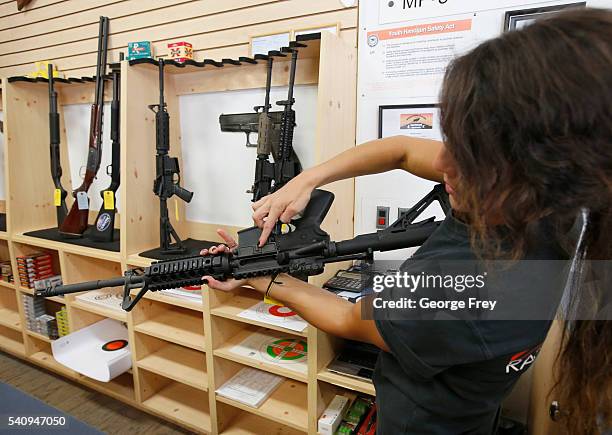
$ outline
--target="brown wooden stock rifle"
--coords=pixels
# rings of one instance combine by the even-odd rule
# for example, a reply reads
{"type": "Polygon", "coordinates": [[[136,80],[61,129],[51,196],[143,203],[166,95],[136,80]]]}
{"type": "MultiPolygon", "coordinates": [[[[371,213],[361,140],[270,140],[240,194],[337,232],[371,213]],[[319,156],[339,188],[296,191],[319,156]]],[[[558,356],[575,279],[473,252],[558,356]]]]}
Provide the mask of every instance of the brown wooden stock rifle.
{"type": "Polygon", "coordinates": [[[98,53],[96,75],[95,101],[91,108],[90,130],[87,161],[84,179],[80,187],[73,191],[74,201],[68,214],[59,228],[60,234],[67,238],[81,237],[88,227],[89,207],[88,191],[97,175],[101,163],[102,143],[102,127],[104,95],[104,77],[106,69],[108,40],[108,27],[109,19],[105,17],[100,17],[98,44],[98,53]]]}

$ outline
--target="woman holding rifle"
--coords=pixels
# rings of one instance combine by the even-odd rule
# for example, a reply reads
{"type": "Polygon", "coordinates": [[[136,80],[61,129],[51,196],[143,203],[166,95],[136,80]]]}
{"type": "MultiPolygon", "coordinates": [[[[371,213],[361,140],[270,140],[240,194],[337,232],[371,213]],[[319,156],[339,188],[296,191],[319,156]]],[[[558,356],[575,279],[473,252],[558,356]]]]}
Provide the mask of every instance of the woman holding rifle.
{"type": "MultiPolygon", "coordinates": [[[[263,228],[261,243],[265,242],[278,220],[286,223],[308,204],[312,190],[336,180],[399,169],[446,185],[453,212],[410,261],[407,269],[417,271],[433,259],[564,259],[569,257],[598,260],[610,260],[612,256],[612,11],[586,9],[569,11],[491,40],[450,63],[440,96],[444,143],[398,136],[365,143],[299,175],[283,188],[254,204],[254,221],[263,228]],[[580,222],[580,237],[569,240],[566,235],[574,222],[580,222]]],[[[553,320],[499,322],[399,320],[384,314],[374,320],[362,319],[362,301],[354,305],[328,292],[286,275],[223,283],[206,276],[209,287],[228,291],[245,284],[287,305],[315,327],[337,336],[376,344],[382,351],[373,377],[377,394],[379,434],[420,433],[442,434],[495,433],[501,402],[536,356],[553,320]]],[[[563,349],[557,365],[564,379],[558,386],[566,426],[571,434],[596,434],[612,426],[612,326],[606,320],[566,320],[563,349]]],[[[529,296],[533,288],[507,281],[504,288],[518,298],[529,296]]],[[[211,248],[212,254],[233,248],[236,243],[221,231],[227,244],[211,248]]],[[[579,299],[587,290],[580,282],[569,296],[579,299]]],[[[610,298],[610,288],[601,287],[598,294],[610,298]]],[[[555,311],[557,302],[551,299],[550,308],[555,311]]]]}

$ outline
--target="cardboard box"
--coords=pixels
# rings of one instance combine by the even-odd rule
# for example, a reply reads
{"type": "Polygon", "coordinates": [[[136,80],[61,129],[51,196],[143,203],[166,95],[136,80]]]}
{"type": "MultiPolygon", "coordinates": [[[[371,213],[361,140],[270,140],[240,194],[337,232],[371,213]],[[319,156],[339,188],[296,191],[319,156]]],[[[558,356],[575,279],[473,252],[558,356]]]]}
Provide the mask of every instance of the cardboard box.
{"type": "Polygon", "coordinates": [[[189,59],[193,59],[193,49],[191,44],[185,41],[178,41],[180,42],[169,43],[168,46],[169,53],[169,57],[178,62],[183,62],[189,59]]]}
{"type": "Polygon", "coordinates": [[[333,435],[339,426],[348,407],[349,403],[349,400],[346,396],[336,395],[329,405],[318,420],[318,433],[324,435],[333,435]]]}
{"type": "Polygon", "coordinates": [[[128,53],[127,60],[131,60],[143,58],[153,58],[153,47],[149,41],[140,41],[138,42],[128,42],[128,53]]]}

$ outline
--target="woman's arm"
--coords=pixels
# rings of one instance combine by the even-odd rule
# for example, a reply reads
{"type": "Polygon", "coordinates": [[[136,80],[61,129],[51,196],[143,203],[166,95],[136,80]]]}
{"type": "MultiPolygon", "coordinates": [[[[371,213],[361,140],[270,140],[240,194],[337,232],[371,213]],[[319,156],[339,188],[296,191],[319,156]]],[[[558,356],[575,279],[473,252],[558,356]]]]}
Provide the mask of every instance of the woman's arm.
{"type": "Polygon", "coordinates": [[[304,177],[309,179],[311,185],[318,187],[340,180],[365,175],[381,173],[396,169],[402,169],[419,177],[438,182],[443,182],[442,174],[433,169],[433,162],[443,145],[441,142],[404,136],[395,136],[387,138],[370,141],[348,150],[327,161],[304,172],[304,177]]]}
{"type": "MultiPolygon", "coordinates": [[[[310,324],[321,330],[333,335],[348,339],[371,343],[386,351],[388,349],[373,320],[363,320],[361,314],[361,302],[351,303],[331,293],[285,274],[281,274],[276,278],[270,289],[269,296],[291,308],[310,324]]],[[[271,277],[249,279],[246,284],[263,294],[270,283],[271,277]]],[[[216,283],[209,283],[214,287],[216,283]]]]}
{"type": "Polygon", "coordinates": [[[396,136],[387,138],[371,141],[345,151],[328,161],[306,170],[286,184],[282,189],[265,197],[253,204],[253,218],[256,224],[263,228],[259,244],[264,244],[279,218],[284,223],[290,222],[291,218],[304,209],[308,203],[312,191],[316,188],[332,182],[353,177],[384,172],[396,169],[402,169],[420,177],[438,182],[443,182],[443,175],[434,169],[433,163],[437,155],[443,146],[441,142],[403,136],[396,136]]]}

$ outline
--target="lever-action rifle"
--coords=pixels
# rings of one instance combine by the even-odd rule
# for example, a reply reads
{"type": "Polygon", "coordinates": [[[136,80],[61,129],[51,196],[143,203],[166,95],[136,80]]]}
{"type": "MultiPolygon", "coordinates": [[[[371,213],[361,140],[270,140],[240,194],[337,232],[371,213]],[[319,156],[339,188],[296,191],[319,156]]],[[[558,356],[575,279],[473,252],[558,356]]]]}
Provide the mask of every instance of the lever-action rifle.
{"type": "Polygon", "coordinates": [[[69,213],[60,226],[59,231],[65,237],[81,237],[87,228],[88,224],[89,206],[88,191],[96,176],[101,163],[104,84],[104,78],[107,60],[108,32],[109,17],[100,17],[98,44],[98,53],[96,73],[95,101],[91,108],[90,131],[87,162],[84,179],[80,187],[73,191],[74,201],[69,213]]]}
{"type": "Polygon", "coordinates": [[[293,132],[295,125],[295,113],[291,107],[294,103],[293,92],[298,52],[293,49],[292,54],[288,95],[288,99],[277,103],[277,104],[285,107],[283,111],[271,111],[270,96],[273,66],[273,56],[269,55],[267,59],[267,71],[265,100],[264,105],[255,107],[253,113],[231,114],[222,114],[219,119],[221,130],[225,132],[243,132],[247,134],[247,147],[254,146],[249,139],[251,133],[258,133],[256,166],[253,187],[246,193],[253,193],[252,201],[255,202],[277,189],[301,172],[301,165],[298,157],[293,149],[293,132]],[[273,156],[274,162],[269,161],[269,155],[273,156]]]}
{"type": "Polygon", "coordinates": [[[62,172],[60,156],[60,117],[58,111],[57,93],[54,88],[53,66],[49,63],[48,68],[49,100],[49,120],[50,142],[50,156],[51,174],[55,189],[54,194],[54,203],[56,211],[58,227],[60,227],[68,214],[66,203],[67,192],[63,187],[61,182],[62,172]]]}
{"type": "MultiPolygon", "coordinates": [[[[113,242],[114,228],[116,213],[116,193],[120,185],[120,132],[119,128],[120,122],[120,64],[114,66],[112,70],[112,77],[113,95],[111,105],[111,113],[110,136],[112,143],[112,151],[111,164],[107,168],[107,174],[111,176],[111,181],[107,189],[100,192],[103,201],[90,236],[94,240],[106,242],[113,242]]],[[[120,53],[120,61],[123,61],[123,53],[120,53]]]]}
{"type": "Polygon", "coordinates": [[[182,253],[186,251],[180,238],[170,222],[167,205],[167,200],[175,195],[189,204],[194,194],[180,186],[180,174],[178,158],[168,156],[170,146],[169,135],[169,116],[164,99],[164,60],[159,58],[159,85],[160,91],[159,104],[147,106],[155,113],[156,135],[156,177],[154,181],[153,190],[160,200],[160,253],[173,255],[182,253]],[[176,241],[175,245],[171,247],[171,237],[176,241]]]}
{"type": "Polygon", "coordinates": [[[260,247],[258,242],[261,230],[256,226],[238,232],[238,248],[232,252],[203,256],[195,256],[172,260],[156,262],[143,269],[128,270],[123,277],[113,279],[58,286],[35,292],[37,296],[47,297],[108,287],[124,286],[122,308],[127,311],[131,310],[147,291],[155,291],[201,284],[203,276],[208,275],[220,280],[231,278],[240,279],[284,273],[288,273],[302,278],[323,273],[325,264],[350,260],[372,260],[374,251],[388,251],[421,245],[440,224],[432,218],[415,224],[415,220],[433,201],[438,201],[445,213],[449,212],[448,198],[442,185],[438,185],[426,196],[389,228],[371,234],[361,235],[349,240],[338,242],[331,241],[329,235],[319,227],[332,204],[334,196],[331,192],[315,190],[301,218],[293,222],[295,230],[282,234],[272,233],[264,246],[260,247]],[[130,291],[139,289],[137,295],[131,300],[130,291]]]}

